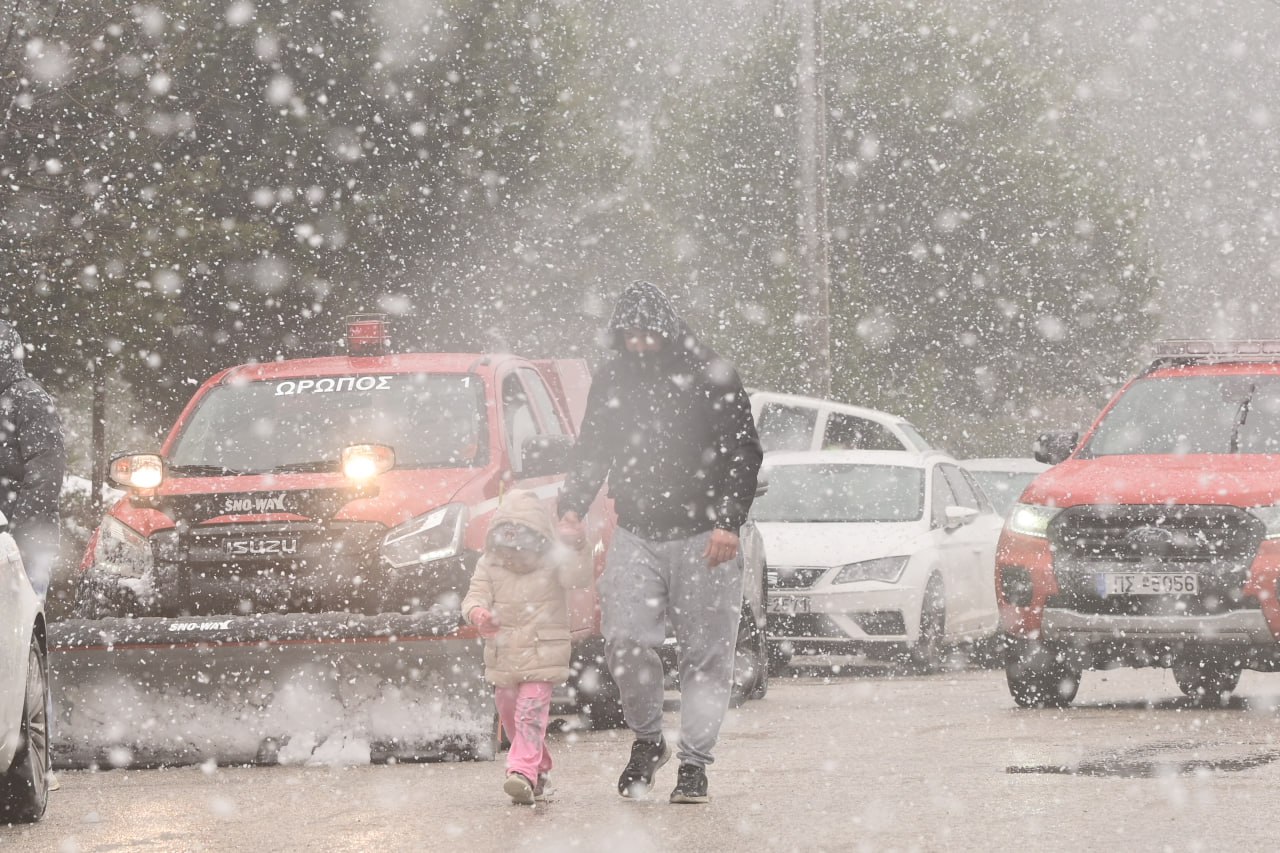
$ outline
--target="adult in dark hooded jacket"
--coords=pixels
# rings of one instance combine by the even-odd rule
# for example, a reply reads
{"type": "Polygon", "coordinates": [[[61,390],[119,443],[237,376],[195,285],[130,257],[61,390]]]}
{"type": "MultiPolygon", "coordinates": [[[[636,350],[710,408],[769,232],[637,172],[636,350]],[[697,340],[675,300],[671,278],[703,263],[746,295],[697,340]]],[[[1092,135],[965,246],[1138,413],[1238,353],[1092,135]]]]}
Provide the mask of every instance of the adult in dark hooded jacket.
{"type": "Polygon", "coordinates": [[[599,587],[608,664],[620,691],[625,720],[637,739],[617,786],[622,796],[637,796],[651,789],[655,771],[669,759],[670,751],[662,734],[663,674],[658,652],[669,619],[680,647],[681,718],[678,780],[672,802],[706,802],[706,771],[729,700],[742,589],[737,537],[754,497],[762,453],[745,390],[733,366],[698,341],[657,286],[637,280],[622,293],[607,330],[608,344],[618,353],[594,374],[574,460],[558,503],[564,531],[572,537],[580,530],[581,519],[606,479],[619,521],[599,587]]]}
{"type": "Polygon", "coordinates": [[[65,455],[60,421],[52,399],[41,385],[27,375],[23,363],[25,352],[21,339],[12,325],[0,319],[0,509],[8,520],[33,587],[43,601],[47,592],[58,552],[60,497],[65,465],[65,455]]]}

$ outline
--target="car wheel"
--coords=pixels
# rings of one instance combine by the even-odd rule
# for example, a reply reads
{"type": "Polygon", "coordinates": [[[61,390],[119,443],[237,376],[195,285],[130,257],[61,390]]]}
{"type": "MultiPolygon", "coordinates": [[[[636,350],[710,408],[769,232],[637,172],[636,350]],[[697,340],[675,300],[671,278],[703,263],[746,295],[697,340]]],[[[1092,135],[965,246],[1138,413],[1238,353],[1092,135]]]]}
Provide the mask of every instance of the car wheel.
{"type": "Polygon", "coordinates": [[[916,670],[926,673],[938,672],[942,667],[944,662],[945,608],[944,588],[942,582],[937,576],[932,576],[927,584],[921,611],[919,639],[911,651],[910,662],[916,670]]]}
{"type": "Polygon", "coordinates": [[[574,663],[571,673],[572,685],[575,695],[578,709],[592,729],[614,729],[626,726],[618,688],[601,656],[582,658],[574,663]]]}
{"type": "Polygon", "coordinates": [[[1237,685],[1243,668],[1238,660],[1190,654],[1175,656],[1172,665],[1173,675],[1182,693],[1196,701],[1213,706],[1224,704],[1237,685]]]}
{"type": "Polygon", "coordinates": [[[11,823],[37,821],[44,815],[47,803],[50,761],[49,724],[47,709],[49,687],[44,652],[37,639],[33,636],[30,650],[20,732],[21,742],[10,768],[0,779],[0,821],[11,823]]]}
{"type": "Polygon", "coordinates": [[[744,601],[734,652],[734,664],[730,703],[732,707],[739,707],[749,699],[762,697],[767,690],[768,666],[767,650],[762,653],[765,644],[752,615],[748,603],[744,601]]]}
{"type": "Polygon", "coordinates": [[[1011,695],[1019,707],[1027,708],[1066,707],[1075,699],[1080,684],[1081,668],[1070,656],[1055,647],[1033,642],[1010,640],[1005,667],[1007,683],[1011,695]]]}

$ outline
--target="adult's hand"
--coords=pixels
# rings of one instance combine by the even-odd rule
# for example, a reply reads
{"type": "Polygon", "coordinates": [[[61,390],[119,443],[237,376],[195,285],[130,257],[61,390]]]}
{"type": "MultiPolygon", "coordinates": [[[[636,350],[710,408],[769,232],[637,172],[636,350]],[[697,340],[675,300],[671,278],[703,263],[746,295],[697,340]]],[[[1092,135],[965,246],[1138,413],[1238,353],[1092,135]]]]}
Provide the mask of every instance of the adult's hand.
{"type": "Polygon", "coordinates": [[[565,513],[561,518],[558,525],[557,533],[561,541],[573,548],[579,550],[586,544],[585,526],[577,513],[571,511],[565,513]]]}
{"type": "Polygon", "coordinates": [[[703,556],[707,559],[708,566],[715,566],[733,559],[737,554],[739,546],[739,536],[733,532],[717,528],[712,532],[703,556]]]}

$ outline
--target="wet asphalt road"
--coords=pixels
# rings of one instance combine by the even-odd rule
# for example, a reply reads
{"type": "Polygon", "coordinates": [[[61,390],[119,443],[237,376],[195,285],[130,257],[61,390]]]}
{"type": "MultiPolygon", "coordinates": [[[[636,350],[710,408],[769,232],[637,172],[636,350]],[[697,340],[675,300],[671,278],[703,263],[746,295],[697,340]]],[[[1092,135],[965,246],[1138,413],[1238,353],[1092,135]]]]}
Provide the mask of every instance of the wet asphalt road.
{"type": "Polygon", "coordinates": [[[1064,711],[1016,711],[998,671],[965,671],[921,678],[820,670],[773,684],[767,698],[730,713],[711,775],[712,802],[704,806],[668,805],[675,764],[662,770],[652,799],[624,801],[613,791],[630,739],[617,731],[554,735],[554,791],[549,802],[534,808],[511,806],[501,792],[501,763],[404,764],[396,766],[199,768],[64,773],[42,824],[0,829],[0,850],[46,851],[325,850],[609,851],[712,850],[1274,850],[1280,773],[1280,675],[1245,674],[1235,698],[1226,709],[1200,709],[1181,698],[1168,672],[1124,670],[1087,674],[1075,707],[1064,711]]]}

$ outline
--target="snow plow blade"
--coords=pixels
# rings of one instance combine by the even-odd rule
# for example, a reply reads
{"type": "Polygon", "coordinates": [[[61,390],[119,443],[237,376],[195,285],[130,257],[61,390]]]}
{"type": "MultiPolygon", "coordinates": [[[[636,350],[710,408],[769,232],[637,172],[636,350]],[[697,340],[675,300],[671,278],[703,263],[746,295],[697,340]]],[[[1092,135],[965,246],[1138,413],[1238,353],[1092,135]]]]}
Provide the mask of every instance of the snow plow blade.
{"type": "Polygon", "coordinates": [[[144,617],[61,621],[48,627],[54,711],[53,766],[62,768],[163,766],[204,763],[360,764],[378,761],[491,758],[494,750],[494,719],[489,689],[482,683],[482,644],[467,631],[459,632],[457,613],[434,611],[417,615],[328,613],[176,618],[144,617]]]}

